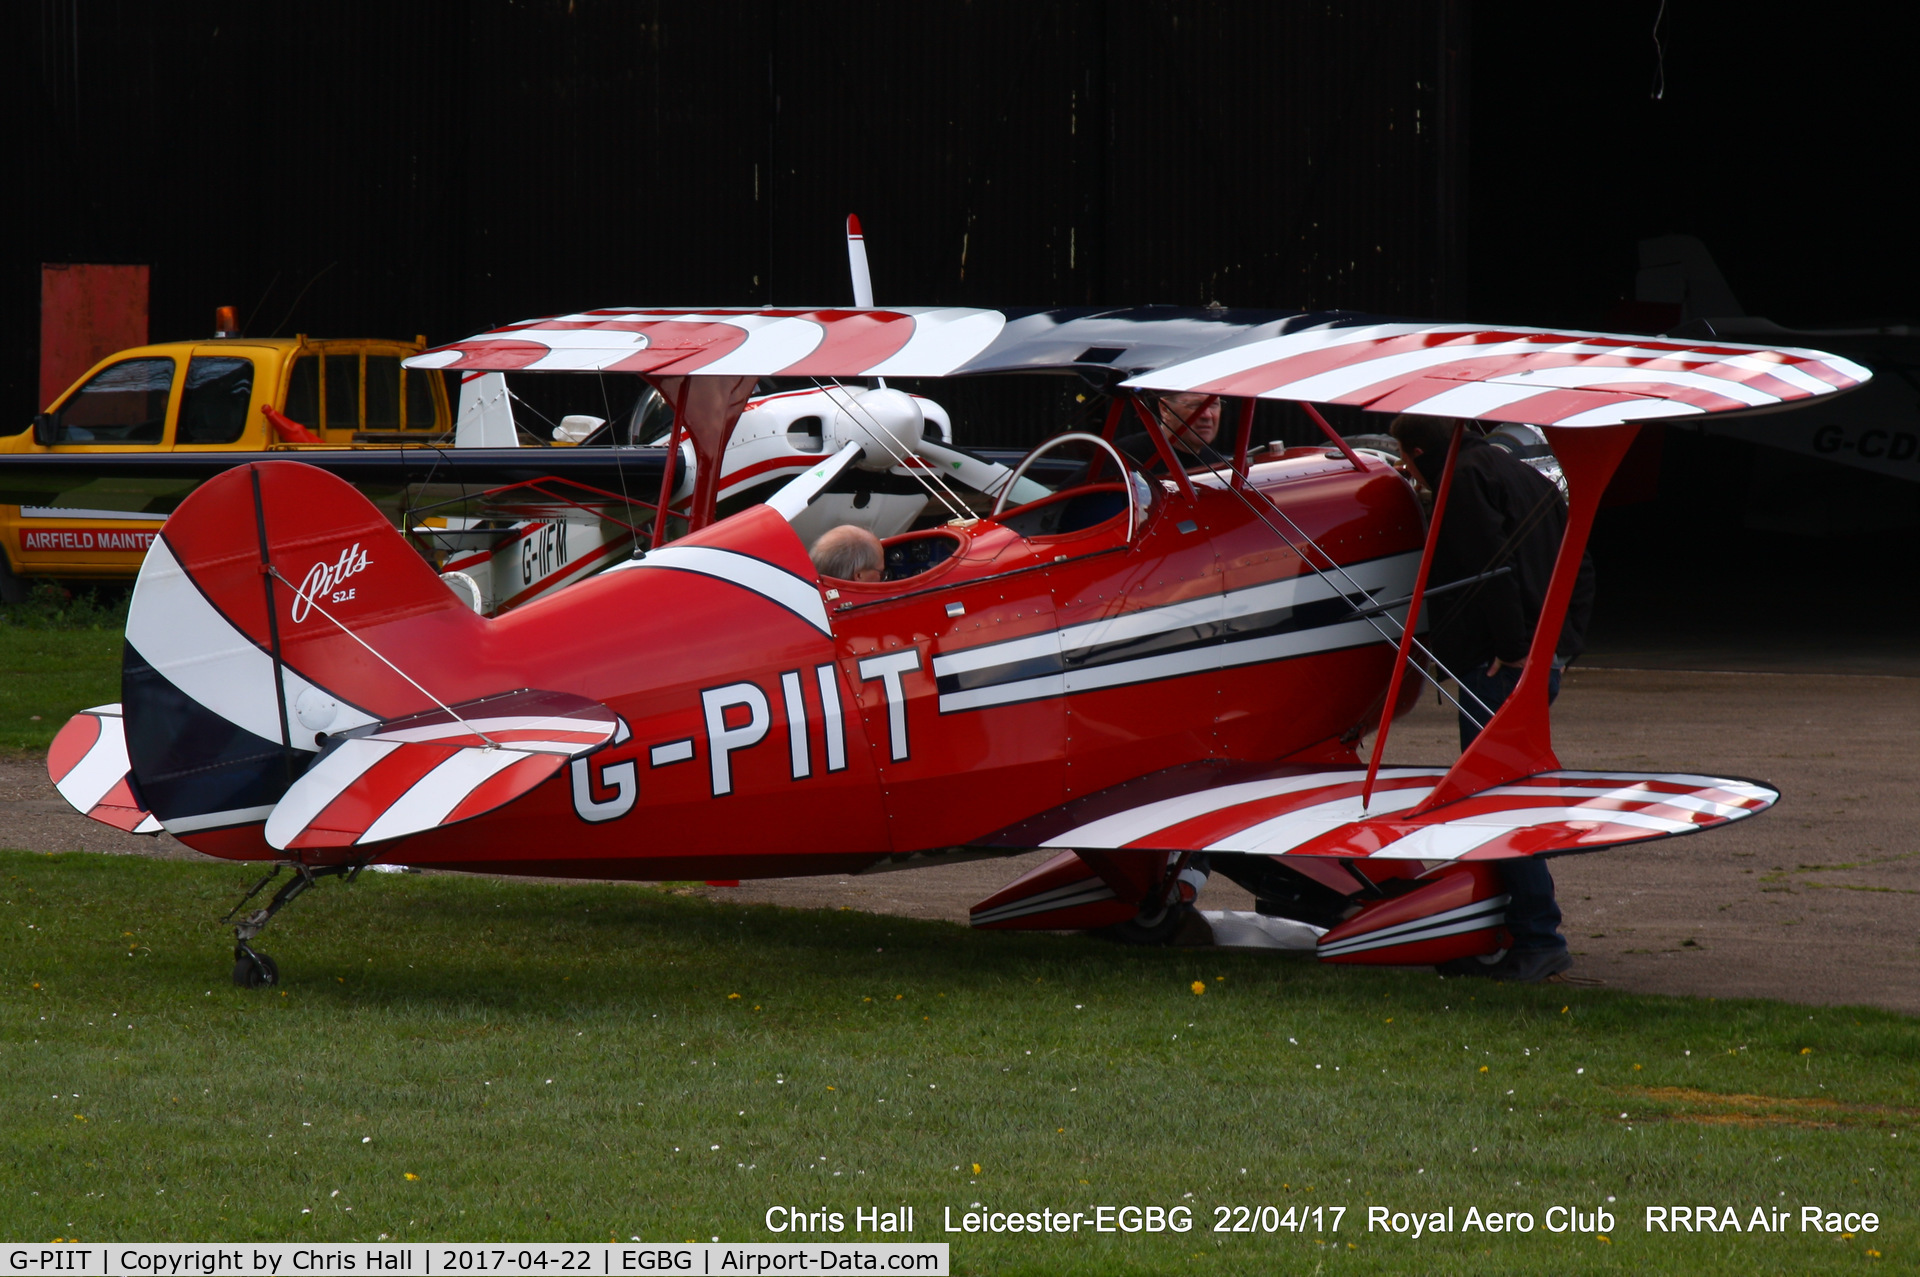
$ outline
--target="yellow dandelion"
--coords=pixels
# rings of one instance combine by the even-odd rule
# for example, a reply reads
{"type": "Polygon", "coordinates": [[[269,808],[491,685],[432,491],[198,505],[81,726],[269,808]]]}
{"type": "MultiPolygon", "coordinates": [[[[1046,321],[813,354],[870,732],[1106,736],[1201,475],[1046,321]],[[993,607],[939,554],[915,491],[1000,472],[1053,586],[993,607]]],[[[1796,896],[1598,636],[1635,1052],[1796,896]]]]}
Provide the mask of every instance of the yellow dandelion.
{"type": "Polygon", "coordinates": [[[981,1164],[977,1163],[972,1163],[972,1173],[976,1175],[980,1174],[982,1170],[981,1164]]]}
{"type": "Polygon", "coordinates": [[[1635,1071],[1640,1071],[1643,1067],[1640,1063],[1636,1063],[1631,1067],[1635,1071]]]}
{"type": "Polygon", "coordinates": [[[1489,1072],[1489,1066],[1483,1065],[1479,1067],[1479,1073],[1485,1073],[1489,1072]]]}
{"type": "Polygon", "coordinates": [[[1568,1013],[1570,1009],[1570,1006],[1563,1006],[1561,1010],[1562,1014],[1568,1013]]]}
{"type": "Polygon", "coordinates": [[[1204,982],[1196,980],[1191,985],[1191,991],[1196,995],[1203,995],[1206,991],[1206,986],[1204,982]]]}
{"type": "Polygon", "coordinates": [[[1064,1133],[1064,1128],[1057,1128],[1056,1133],[1064,1133]]]}
{"type": "Polygon", "coordinates": [[[1605,1244],[1611,1244],[1610,1238],[1604,1234],[1596,1234],[1597,1240],[1605,1244]]]}
{"type": "Polygon", "coordinates": [[[1803,1047],[1800,1052],[1800,1054],[1805,1055],[1811,1054],[1813,1049],[1810,1047],[1803,1047]]]}
{"type": "Polygon", "coordinates": [[[1383,1022],[1390,1024],[1394,1022],[1392,1017],[1387,1017],[1383,1022]]]}
{"type": "Polygon", "coordinates": [[[739,993],[735,992],[727,994],[728,1000],[738,1000],[741,996],[739,993]]]}
{"type": "Polygon", "coordinates": [[[410,1172],[406,1172],[404,1175],[404,1179],[408,1181],[416,1181],[420,1178],[417,1174],[410,1172]]]}
{"type": "Polygon", "coordinates": [[[834,1091],[837,1089],[833,1086],[829,1085],[825,1089],[829,1091],[834,1091]]]}

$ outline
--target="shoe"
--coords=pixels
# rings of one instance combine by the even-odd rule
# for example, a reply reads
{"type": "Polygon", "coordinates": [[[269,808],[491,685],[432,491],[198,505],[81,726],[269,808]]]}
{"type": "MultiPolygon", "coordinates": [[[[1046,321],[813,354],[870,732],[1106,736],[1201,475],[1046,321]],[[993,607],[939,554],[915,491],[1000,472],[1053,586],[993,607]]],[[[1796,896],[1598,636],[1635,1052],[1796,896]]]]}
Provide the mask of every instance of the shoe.
{"type": "Polygon", "coordinates": [[[1512,950],[1487,972],[1492,978],[1498,981],[1520,983],[1540,983],[1569,970],[1573,965],[1573,959],[1565,948],[1552,949],[1512,950]]]}

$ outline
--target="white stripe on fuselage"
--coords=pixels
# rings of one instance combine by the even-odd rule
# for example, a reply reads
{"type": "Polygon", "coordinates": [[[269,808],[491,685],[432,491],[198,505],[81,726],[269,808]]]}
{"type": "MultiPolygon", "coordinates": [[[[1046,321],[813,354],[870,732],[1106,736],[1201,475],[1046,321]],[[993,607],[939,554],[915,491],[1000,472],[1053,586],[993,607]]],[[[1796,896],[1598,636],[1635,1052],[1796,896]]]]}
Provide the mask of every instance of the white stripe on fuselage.
{"type": "MultiPolygon", "coordinates": [[[[1419,555],[1409,552],[1346,567],[1344,576],[1300,576],[1069,626],[1059,631],[941,653],[932,661],[935,678],[1015,666],[1028,661],[1153,637],[1342,597],[1345,590],[1373,594],[1410,589],[1419,555]]],[[[941,694],[938,706],[943,714],[1299,656],[1359,645],[1379,638],[1381,631],[1365,618],[1318,627],[1213,643],[1178,651],[1045,673],[1031,678],[941,694]]],[[[1390,613],[1395,622],[1404,620],[1404,607],[1390,613]]]]}
{"type": "Polygon", "coordinates": [[[644,558],[623,563],[608,571],[655,569],[680,570],[707,576],[754,592],[801,617],[830,638],[832,631],[818,585],[756,557],[714,547],[673,545],[649,552],[644,558]]]}

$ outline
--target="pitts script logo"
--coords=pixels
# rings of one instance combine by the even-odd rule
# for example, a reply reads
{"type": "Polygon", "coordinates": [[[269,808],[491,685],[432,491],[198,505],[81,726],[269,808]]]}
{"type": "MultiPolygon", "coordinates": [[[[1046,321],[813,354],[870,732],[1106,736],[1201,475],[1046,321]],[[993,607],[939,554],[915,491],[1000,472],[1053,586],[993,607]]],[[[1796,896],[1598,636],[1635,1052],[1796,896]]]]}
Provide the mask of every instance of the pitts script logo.
{"type": "Polygon", "coordinates": [[[291,607],[291,619],[296,624],[305,620],[313,604],[321,602],[341,603],[355,598],[354,588],[341,588],[344,582],[367,568],[371,562],[358,542],[343,550],[336,563],[315,563],[306,574],[291,607]]]}

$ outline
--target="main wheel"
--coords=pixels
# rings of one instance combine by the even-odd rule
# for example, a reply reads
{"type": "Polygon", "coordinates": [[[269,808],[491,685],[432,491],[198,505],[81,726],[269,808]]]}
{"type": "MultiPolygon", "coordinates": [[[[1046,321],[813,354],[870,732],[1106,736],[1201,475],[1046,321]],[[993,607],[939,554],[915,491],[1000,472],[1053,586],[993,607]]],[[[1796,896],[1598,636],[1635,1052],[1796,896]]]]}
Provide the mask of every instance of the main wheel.
{"type": "Polygon", "coordinates": [[[277,965],[268,955],[248,949],[240,951],[237,955],[232,977],[234,985],[241,988],[252,989],[270,987],[277,984],[279,980],[277,965]]]}
{"type": "Polygon", "coordinates": [[[1122,944],[1145,946],[1163,946],[1171,943],[1192,911],[1192,906],[1183,902],[1177,902],[1172,905],[1145,907],[1133,919],[1097,930],[1092,933],[1098,937],[1122,944]]]}

